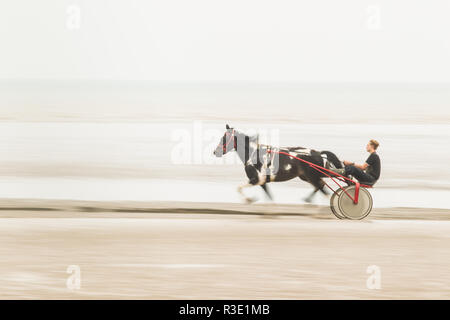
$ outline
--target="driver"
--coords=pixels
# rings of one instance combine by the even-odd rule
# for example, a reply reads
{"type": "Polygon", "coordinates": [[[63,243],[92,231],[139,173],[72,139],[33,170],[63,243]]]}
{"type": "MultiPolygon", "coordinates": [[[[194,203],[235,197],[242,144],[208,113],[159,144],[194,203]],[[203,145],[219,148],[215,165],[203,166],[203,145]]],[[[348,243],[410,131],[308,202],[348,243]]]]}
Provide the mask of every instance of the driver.
{"type": "Polygon", "coordinates": [[[380,158],[376,151],[379,145],[379,142],[373,139],[368,142],[366,146],[366,151],[370,153],[369,157],[367,159],[364,164],[358,164],[345,160],[343,162],[346,168],[340,169],[333,169],[332,171],[345,176],[351,175],[355,178],[361,183],[369,185],[372,185],[376,183],[380,176],[381,166],[380,158]]]}

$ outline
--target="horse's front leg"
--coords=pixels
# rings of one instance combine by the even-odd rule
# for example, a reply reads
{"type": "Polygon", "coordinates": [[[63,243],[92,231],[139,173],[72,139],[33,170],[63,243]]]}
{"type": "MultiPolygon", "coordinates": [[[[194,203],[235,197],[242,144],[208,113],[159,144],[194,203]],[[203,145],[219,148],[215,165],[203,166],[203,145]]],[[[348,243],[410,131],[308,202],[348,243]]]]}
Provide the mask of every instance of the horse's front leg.
{"type": "Polygon", "coordinates": [[[245,184],[238,186],[237,190],[243,198],[248,204],[255,202],[257,199],[252,197],[248,197],[244,194],[243,189],[249,187],[253,187],[254,185],[249,183],[245,183],[245,184]]]}
{"type": "Polygon", "coordinates": [[[251,203],[256,201],[258,199],[248,197],[244,194],[243,189],[249,187],[260,185],[260,186],[265,184],[266,182],[266,176],[261,174],[260,173],[253,165],[247,165],[246,164],[245,169],[246,174],[249,179],[248,183],[241,185],[238,187],[238,191],[247,203],[251,203]]]}

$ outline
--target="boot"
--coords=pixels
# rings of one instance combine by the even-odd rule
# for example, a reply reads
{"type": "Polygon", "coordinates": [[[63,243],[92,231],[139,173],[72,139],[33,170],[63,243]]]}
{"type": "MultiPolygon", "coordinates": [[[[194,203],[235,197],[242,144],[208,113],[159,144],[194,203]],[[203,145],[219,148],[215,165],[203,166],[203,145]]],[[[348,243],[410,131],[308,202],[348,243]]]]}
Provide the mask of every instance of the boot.
{"type": "Polygon", "coordinates": [[[340,175],[344,175],[345,173],[345,168],[339,168],[341,169],[335,168],[330,168],[330,171],[334,172],[340,175]]]}

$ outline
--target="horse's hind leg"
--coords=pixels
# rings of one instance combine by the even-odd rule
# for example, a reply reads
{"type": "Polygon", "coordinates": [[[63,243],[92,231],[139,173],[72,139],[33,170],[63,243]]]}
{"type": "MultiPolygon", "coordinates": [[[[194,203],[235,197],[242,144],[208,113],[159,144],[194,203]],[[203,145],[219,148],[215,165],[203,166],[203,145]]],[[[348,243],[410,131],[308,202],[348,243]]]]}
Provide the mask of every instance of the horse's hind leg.
{"type": "Polygon", "coordinates": [[[325,187],[326,185],[324,181],[320,178],[319,180],[319,184],[320,186],[318,190],[316,190],[316,191],[320,190],[324,195],[328,195],[329,193],[327,189],[325,187]]]}
{"type": "Polygon", "coordinates": [[[317,192],[318,191],[320,190],[323,194],[327,195],[328,193],[326,189],[323,187],[325,187],[325,183],[321,178],[316,175],[310,175],[307,177],[299,177],[303,180],[308,179],[306,180],[314,186],[314,190],[312,191],[310,195],[305,198],[304,197],[304,201],[308,203],[312,202],[313,198],[317,192]]]}
{"type": "Polygon", "coordinates": [[[306,201],[304,202],[311,203],[314,197],[314,196],[319,189],[317,188],[316,188],[309,194],[311,195],[309,195],[302,200],[306,201]]]}
{"type": "MultiPolygon", "coordinates": [[[[308,203],[312,202],[312,200],[315,194],[318,190],[318,188],[315,188],[310,195],[304,198],[303,200],[308,203]]],[[[306,182],[311,183],[311,177],[304,174],[300,174],[299,177],[302,180],[306,182]]]]}

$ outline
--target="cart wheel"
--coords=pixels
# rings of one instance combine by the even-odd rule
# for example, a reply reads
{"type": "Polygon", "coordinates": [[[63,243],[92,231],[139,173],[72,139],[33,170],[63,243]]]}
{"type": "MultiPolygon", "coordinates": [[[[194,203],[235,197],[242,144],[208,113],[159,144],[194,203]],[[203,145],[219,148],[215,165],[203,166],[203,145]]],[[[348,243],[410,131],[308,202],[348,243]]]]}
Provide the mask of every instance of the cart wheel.
{"type": "MultiPolygon", "coordinates": [[[[360,186],[359,193],[358,203],[354,204],[353,200],[344,192],[341,192],[338,197],[338,205],[340,213],[349,219],[355,220],[359,220],[364,218],[371,212],[373,204],[372,198],[368,190],[360,186]]],[[[353,197],[354,196],[356,187],[352,185],[343,189],[353,197]]]]}
{"type": "Polygon", "coordinates": [[[342,191],[343,190],[339,188],[334,192],[333,193],[330,199],[330,207],[333,214],[339,219],[346,219],[346,217],[341,213],[339,208],[338,203],[339,196],[342,191]]]}

